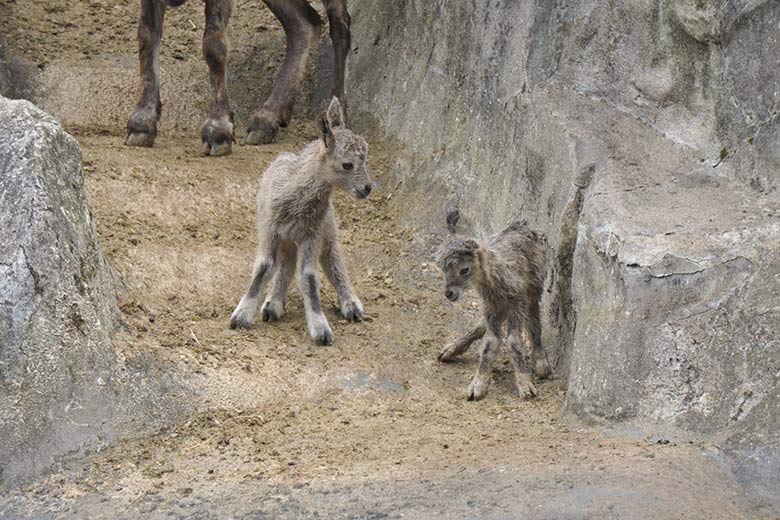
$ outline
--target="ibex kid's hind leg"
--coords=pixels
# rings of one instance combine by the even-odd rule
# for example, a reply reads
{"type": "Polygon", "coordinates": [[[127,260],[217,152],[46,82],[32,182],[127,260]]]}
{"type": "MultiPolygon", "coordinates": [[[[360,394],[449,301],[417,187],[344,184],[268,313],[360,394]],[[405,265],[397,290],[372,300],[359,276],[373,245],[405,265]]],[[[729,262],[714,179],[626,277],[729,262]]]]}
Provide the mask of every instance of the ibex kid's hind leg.
{"type": "Polygon", "coordinates": [[[466,352],[472,344],[484,336],[487,328],[485,322],[482,321],[470,329],[467,333],[456,340],[446,345],[438,356],[438,360],[442,362],[447,362],[466,352]]]}
{"type": "Polygon", "coordinates": [[[516,388],[519,396],[523,399],[529,399],[537,395],[537,391],[533,384],[532,378],[526,366],[524,357],[522,336],[523,332],[522,327],[528,318],[522,313],[516,313],[509,319],[507,343],[509,357],[513,366],[516,388]]]}
{"type": "Polygon", "coordinates": [[[488,390],[491,379],[491,368],[500,345],[501,326],[496,317],[486,311],[485,320],[487,326],[479,361],[477,371],[468,388],[468,400],[478,400],[484,397],[488,390]]]}
{"type": "Polygon", "coordinates": [[[203,55],[209,69],[213,95],[213,99],[206,119],[201,129],[202,151],[204,155],[219,156],[230,153],[234,137],[234,115],[229,102],[227,84],[227,57],[228,51],[226,37],[227,28],[232,8],[232,0],[206,0],[205,11],[206,24],[203,39],[203,55]]]}
{"type": "Polygon", "coordinates": [[[275,81],[271,95],[261,108],[253,115],[248,125],[246,143],[251,145],[269,143],[273,141],[280,126],[286,126],[291,118],[293,103],[304,76],[313,51],[320,38],[322,21],[317,13],[306,0],[263,0],[268,7],[281,23],[286,34],[286,53],[284,61],[275,81]]]}
{"type": "Polygon", "coordinates": [[[552,374],[552,368],[550,364],[546,353],[543,348],[541,338],[541,327],[540,308],[538,298],[529,303],[527,312],[523,326],[523,333],[531,348],[531,354],[530,358],[531,366],[535,376],[541,379],[549,378],[552,374]]]}
{"type": "Polygon", "coordinates": [[[316,344],[328,345],[332,343],[333,335],[327,320],[322,310],[319,291],[319,282],[316,270],[316,263],[318,250],[317,245],[317,237],[311,237],[300,244],[298,250],[298,283],[303,299],[307,325],[310,336],[316,344]]]}
{"type": "Polygon", "coordinates": [[[230,319],[230,329],[243,328],[250,328],[256,313],[260,294],[267,280],[271,278],[275,265],[275,260],[277,256],[277,240],[274,236],[269,238],[263,237],[259,237],[260,242],[258,246],[256,258],[251,281],[248,291],[244,294],[236,308],[233,312],[230,319]]]}
{"type": "Polygon", "coordinates": [[[340,247],[337,235],[337,225],[332,208],[330,208],[323,224],[323,231],[320,258],[320,262],[326,276],[337,292],[340,313],[344,319],[355,322],[362,320],[363,308],[362,303],[355,294],[351,286],[347,272],[342,260],[340,247]]]}
{"type": "Polygon", "coordinates": [[[141,96],[135,110],[127,122],[127,130],[126,145],[152,147],[157,133],[157,124],[160,118],[162,108],[159,89],[159,58],[164,16],[167,3],[163,0],[141,0],[141,12],[138,28],[138,36],[141,96]]]}
{"type": "Polygon", "coordinates": [[[296,268],[296,259],[297,251],[295,245],[290,241],[279,246],[279,250],[277,262],[278,267],[272,281],[271,288],[261,308],[261,317],[263,321],[276,321],[280,319],[284,312],[287,292],[296,268]]]}

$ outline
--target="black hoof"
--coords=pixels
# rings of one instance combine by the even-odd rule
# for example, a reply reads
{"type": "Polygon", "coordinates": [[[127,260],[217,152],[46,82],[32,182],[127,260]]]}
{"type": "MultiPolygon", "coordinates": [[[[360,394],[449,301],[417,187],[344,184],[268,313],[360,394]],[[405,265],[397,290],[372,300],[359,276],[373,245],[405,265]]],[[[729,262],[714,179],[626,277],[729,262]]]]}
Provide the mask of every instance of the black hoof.
{"type": "Polygon", "coordinates": [[[224,156],[230,154],[232,150],[232,143],[229,141],[221,143],[215,143],[203,142],[201,153],[205,156],[217,157],[218,156],[224,156]]]}
{"type": "Polygon", "coordinates": [[[145,132],[135,132],[129,131],[126,138],[125,143],[128,146],[152,147],[154,143],[156,135],[145,132]]]}
{"type": "Polygon", "coordinates": [[[234,129],[232,111],[228,114],[217,115],[208,117],[201,128],[202,150],[202,155],[213,156],[223,156],[229,154],[232,149],[232,144],[235,140],[233,133],[234,129]]]}
{"type": "Polygon", "coordinates": [[[156,109],[150,109],[146,107],[138,107],[131,116],[127,123],[127,136],[124,143],[129,146],[136,146],[149,147],[153,146],[157,133],[157,124],[160,118],[162,106],[158,101],[156,109]]]}
{"type": "Polygon", "coordinates": [[[278,130],[278,125],[270,123],[266,118],[255,117],[249,125],[248,128],[248,134],[245,141],[246,144],[251,145],[269,144],[275,140],[278,130]]]}

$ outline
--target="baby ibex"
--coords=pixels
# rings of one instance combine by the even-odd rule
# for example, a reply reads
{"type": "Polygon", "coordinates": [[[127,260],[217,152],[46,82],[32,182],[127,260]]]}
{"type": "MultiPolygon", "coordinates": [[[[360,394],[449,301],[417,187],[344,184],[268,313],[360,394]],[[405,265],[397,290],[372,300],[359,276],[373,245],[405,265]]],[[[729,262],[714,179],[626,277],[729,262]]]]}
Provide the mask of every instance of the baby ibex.
{"type": "Polygon", "coordinates": [[[318,344],[331,344],[333,335],[320,303],[316,262],[318,257],[327,277],[337,291],[340,314],[349,321],[361,321],[363,306],[352,289],[342,260],[337,234],[337,224],[331,200],[332,188],[342,189],[361,199],[369,195],[373,187],[366,170],[367,142],[345,127],[343,111],[338,100],[334,96],[322,121],[322,138],[307,145],[298,155],[282,152],[263,174],[257,198],[257,226],[258,246],[250,287],[230,317],[230,328],[250,328],[257,309],[258,298],[267,280],[274,274],[272,287],[260,311],[263,321],[278,321],[284,310],[286,293],[297,264],[299,289],[302,293],[309,335],[318,344]]]}
{"type": "Polygon", "coordinates": [[[507,340],[510,358],[514,367],[516,387],[521,398],[526,399],[536,396],[537,392],[525,365],[521,337],[531,343],[531,362],[536,376],[542,378],[550,376],[551,369],[541,343],[540,303],[544,285],[546,252],[543,238],[528,227],[526,221],[514,223],[484,243],[468,238],[455,238],[442,246],[438,253],[437,262],[446,279],[445,296],[451,301],[456,302],[472,281],[483,299],[484,319],[463,336],[445,347],[437,359],[446,362],[467,351],[471,344],[485,336],[477,371],[468,388],[468,400],[478,400],[485,396],[489,387],[491,365],[499,347],[503,323],[507,322],[507,340]]]}

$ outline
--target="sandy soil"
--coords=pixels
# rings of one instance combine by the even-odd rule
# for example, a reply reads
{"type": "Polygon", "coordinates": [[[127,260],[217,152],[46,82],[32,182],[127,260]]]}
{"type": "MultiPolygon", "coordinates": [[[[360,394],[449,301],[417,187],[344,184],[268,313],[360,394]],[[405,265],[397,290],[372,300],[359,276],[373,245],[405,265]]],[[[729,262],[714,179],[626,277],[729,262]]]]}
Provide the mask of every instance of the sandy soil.
{"type": "MultiPolygon", "coordinates": [[[[561,414],[566,387],[560,379],[539,383],[540,398],[523,403],[514,395],[509,362],[500,356],[488,398],[476,403],[465,401],[466,388],[477,362],[474,350],[457,363],[442,365],[434,360],[441,346],[476,319],[478,306],[474,295],[453,306],[442,297],[442,281],[430,259],[439,237],[424,236],[408,216],[425,208],[426,194],[401,189],[393,176],[394,152],[377,131],[368,131],[370,166],[381,186],[364,202],[338,194],[336,202],[347,265],[368,317],[360,324],[345,323],[336,316],[334,291],[326,284],[323,300],[336,337],[333,347],[314,347],[306,335],[300,295],[293,287],[284,319],[243,331],[228,330],[228,318],[247,283],[254,250],[254,199],[260,173],[279,151],[295,151],[316,136],[316,126],[299,118],[274,145],[259,147],[235,146],[233,155],[218,159],[198,157],[198,135],[168,132],[150,150],[123,147],[120,127],[113,136],[81,127],[74,130],[83,150],[88,191],[101,244],[122,282],[123,327],[115,344],[125,358],[150,357],[185,383],[192,413],[153,434],[119,440],[106,450],[65,460],[53,473],[0,496],[1,518],[432,518],[741,518],[739,487],[702,446],[617,437],[571,424],[561,414]]],[[[137,6],[94,0],[80,2],[0,1],[3,10],[27,17],[4,22],[5,35],[17,52],[45,66],[51,60],[86,60],[93,51],[127,53],[133,47],[137,6]]],[[[202,24],[199,2],[192,2],[166,25],[169,49],[199,47],[199,33],[187,23],[202,24]]],[[[266,11],[239,0],[238,7],[258,13],[233,20],[234,38],[242,39],[270,19],[266,11]]]]}

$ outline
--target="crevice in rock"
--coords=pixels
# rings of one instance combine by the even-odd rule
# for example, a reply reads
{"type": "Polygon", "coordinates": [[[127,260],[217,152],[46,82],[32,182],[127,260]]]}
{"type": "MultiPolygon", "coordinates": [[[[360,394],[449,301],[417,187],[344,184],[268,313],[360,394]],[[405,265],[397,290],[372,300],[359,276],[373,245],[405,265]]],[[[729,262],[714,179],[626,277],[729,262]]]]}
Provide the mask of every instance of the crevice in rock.
{"type": "Polygon", "coordinates": [[[555,359],[554,363],[557,371],[565,374],[569,367],[571,350],[577,321],[576,312],[574,308],[572,290],[574,258],[578,235],[579,224],[582,214],[585,192],[592,178],[595,168],[591,163],[579,173],[573,183],[574,190],[563,211],[560,224],[557,251],[553,251],[554,261],[552,272],[553,285],[557,287],[549,309],[551,322],[558,331],[558,343],[555,350],[555,359]]]}
{"type": "Polygon", "coordinates": [[[36,295],[40,297],[43,293],[44,289],[39,273],[35,269],[30,263],[29,258],[23,246],[20,250],[25,263],[25,265],[30,273],[33,280],[34,291],[36,295]]]}

